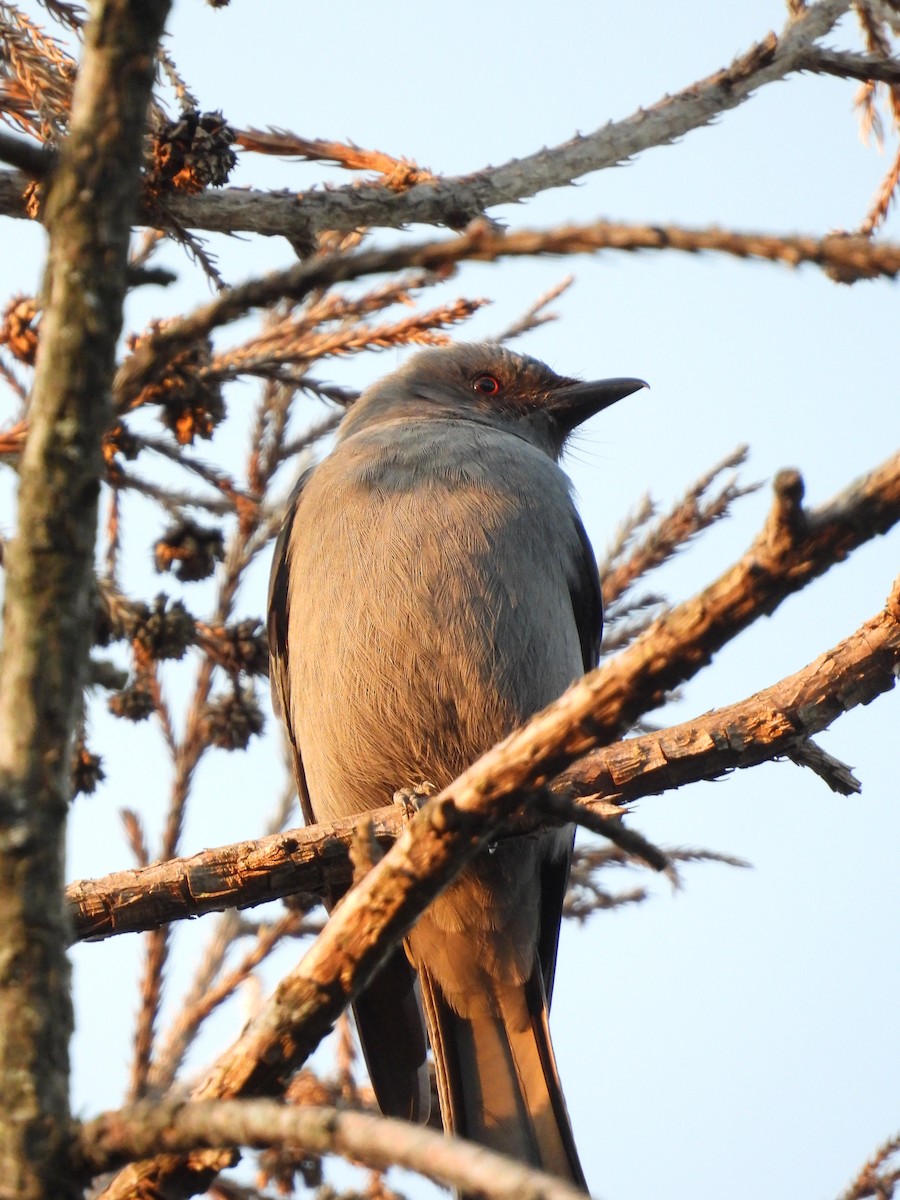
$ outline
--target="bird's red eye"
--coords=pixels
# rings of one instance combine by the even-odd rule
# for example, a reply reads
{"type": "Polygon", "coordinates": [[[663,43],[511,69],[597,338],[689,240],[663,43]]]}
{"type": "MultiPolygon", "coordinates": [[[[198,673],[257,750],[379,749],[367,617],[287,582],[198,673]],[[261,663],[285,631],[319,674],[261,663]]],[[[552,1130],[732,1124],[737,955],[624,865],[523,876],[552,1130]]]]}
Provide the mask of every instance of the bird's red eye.
{"type": "Polygon", "coordinates": [[[472,381],[472,385],[475,390],[486,396],[496,396],[501,390],[501,385],[498,379],[494,376],[488,373],[483,373],[476,376],[472,381]]]}

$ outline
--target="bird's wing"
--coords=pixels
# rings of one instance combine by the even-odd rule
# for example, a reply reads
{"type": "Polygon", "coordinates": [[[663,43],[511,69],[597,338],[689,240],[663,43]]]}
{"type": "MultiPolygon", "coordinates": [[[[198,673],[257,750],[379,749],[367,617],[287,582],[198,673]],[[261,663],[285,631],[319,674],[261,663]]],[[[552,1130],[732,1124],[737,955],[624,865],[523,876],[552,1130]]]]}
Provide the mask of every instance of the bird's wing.
{"type": "MultiPolygon", "coordinates": [[[[419,1122],[428,1120],[430,1101],[424,1029],[416,991],[415,975],[401,947],[390,954],[380,971],[354,1005],[360,1040],[376,1096],[384,1114],[419,1122]]],[[[297,508],[312,467],[302,474],[290,498],[285,520],[275,546],[269,589],[267,626],[270,656],[270,678],[274,710],[282,718],[290,741],[299,798],[306,824],[316,823],[297,736],[291,722],[290,675],[288,627],[291,620],[289,595],[290,545],[297,508]]],[[[340,897],[337,892],[325,897],[329,910],[340,897]]]]}
{"type": "MultiPolygon", "coordinates": [[[[569,582],[570,595],[582,650],[584,670],[588,671],[597,665],[602,631],[602,601],[600,580],[592,547],[580,518],[573,512],[575,529],[578,536],[580,553],[573,560],[569,582]]],[[[541,866],[541,915],[538,940],[538,951],[542,972],[544,989],[548,1003],[552,1000],[561,916],[567,887],[571,860],[571,852],[563,857],[547,857],[541,866]]]]}
{"type": "Polygon", "coordinates": [[[316,823],[312,810],[298,742],[291,723],[291,715],[288,646],[290,555],[290,540],[297,506],[312,469],[308,468],[301,475],[290,497],[284,522],[275,544],[269,587],[267,611],[267,628],[270,657],[270,683],[275,714],[281,717],[288,735],[293,755],[295,777],[302,811],[307,824],[316,823]]]}
{"type": "Polygon", "coordinates": [[[574,522],[580,545],[580,553],[573,562],[569,583],[571,600],[582,649],[582,655],[585,672],[592,670],[598,663],[602,632],[603,620],[601,586],[595,556],[581,519],[573,512],[574,522]]]}

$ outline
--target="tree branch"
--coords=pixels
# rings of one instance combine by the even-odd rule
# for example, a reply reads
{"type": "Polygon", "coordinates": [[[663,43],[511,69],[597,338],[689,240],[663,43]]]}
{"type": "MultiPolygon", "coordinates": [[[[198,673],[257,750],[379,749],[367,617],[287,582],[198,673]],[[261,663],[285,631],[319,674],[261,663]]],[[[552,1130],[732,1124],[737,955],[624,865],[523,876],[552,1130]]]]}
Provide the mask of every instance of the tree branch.
{"type": "Polygon", "coordinates": [[[34,140],[15,136],[0,130],[0,160],[14,166],[32,178],[43,180],[50,174],[58,159],[57,153],[37,144],[34,140]]]}
{"type": "MultiPolygon", "coordinates": [[[[616,817],[622,805],[693,782],[720,778],[735,770],[786,755],[804,764],[823,768],[823,755],[835,777],[834,760],[817,749],[809,750],[808,738],[844,711],[890,687],[896,633],[881,616],[874,631],[868,626],[796,675],[747,700],[659,732],[594,749],[564,771],[553,782],[551,791],[582,797],[582,817],[573,805],[566,817],[590,825],[593,816],[616,817]],[[812,696],[824,677],[828,691],[812,696]]],[[[204,851],[194,856],[118,872],[96,880],[76,881],[67,891],[78,938],[92,940],[153,928],[164,922],[188,918],[235,906],[246,907],[300,892],[321,894],[347,885],[353,874],[351,851],[360,829],[359,816],[204,851]]],[[[393,804],[366,814],[370,837],[386,851],[406,826],[409,818],[401,805],[393,804]]],[[[555,815],[538,803],[538,821],[555,815]]],[[[523,832],[522,821],[504,830],[505,835],[523,832]]],[[[534,817],[524,827],[534,827],[534,817]]]]}
{"type": "Polygon", "coordinates": [[[644,633],[600,669],[619,678],[623,704],[616,733],[620,734],[642,716],[663,703],[669,691],[695,676],[723,646],[760,616],[771,614],[786,599],[876,534],[884,533],[900,520],[900,452],[816,510],[802,508],[804,486],[799,471],[781,471],[775,481],[775,499],[765,526],[742,558],[700,593],[660,616],[644,633]]]}
{"type": "Polygon", "coordinates": [[[798,66],[799,70],[829,74],[840,78],[855,79],[863,82],[876,81],[892,85],[900,84],[900,63],[896,59],[881,57],[877,55],[834,51],[816,47],[810,47],[800,55],[798,66]]]}
{"type": "Polygon", "coordinates": [[[414,267],[443,272],[463,261],[493,261],[506,257],[534,257],[544,254],[560,255],[614,248],[619,250],[678,249],[688,252],[714,250],[743,257],[758,257],[795,266],[804,262],[818,265],[843,282],[883,275],[892,278],[900,272],[900,245],[876,244],[861,236],[831,235],[823,239],[670,228],[621,226],[601,221],[593,225],[501,234],[482,222],[474,222],[462,235],[451,239],[399,245],[387,250],[366,250],[351,254],[334,254],[311,260],[225,290],[210,302],[142,338],[140,346],[123,361],[115,380],[116,411],[125,412],[137,399],[143,387],[154,379],[173,357],[213,331],[244,316],[253,309],[285,298],[297,302],[316,290],[370,275],[395,272],[414,267]]]}
{"type": "Polygon", "coordinates": [[[130,220],[137,200],[142,135],[152,82],[155,50],[169,6],[167,0],[95,0],[73,104],[71,124],[46,201],[46,224],[50,238],[41,339],[30,406],[31,434],[21,460],[17,532],[5,555],[4,643],[0,665],[0,918],[5,936],[0,975],[0,1111],[0,1177],[6,1190],[22,1198],[78,1194],[68,1168],[68,1043],[72,1022],[62,871],[72,738],[85,677],[92,619],[93,567],[99,485],[102,472],[101,437],[111,420],[110,386],[122,316],[130,220]]]}
{"type": "Polygon", "coordinates": [[[726,67],[620,122],[612,122],[593,133],[471,175],[423,183],[400,193],[380,184],[301,195],[205,193],[196,197],[173,197],[168,203],[177,220],[187,227],[284,235],[295,242],[312,244],[315,235],[326,230],[348,232],[361,227],[401,228],[414,223],[460,227],[499,204],[518,202],[551,188],[566,186],[581,176],[623,163],[646,149],[671,143],[747,100],[754,91],[797,70],[811,43],[826,34],[850,7],[850,0],[820,0],[787,25],[780,38],[771,33],[726,67]]]}
{"type": "MultiPolygon", "coordinates": [[[[278,1093],[329,1030],[337,1017],[373,976],[389,949],[397,944],[429,903],[521,807],[532,811],[546,785],[570,763],[612,734],[623,704],[615,673],[598,670],[588,675],[533,720],[492,749],[443,792],[429,800],[400,835],[391,849],[345,897],[299,964],[280,983],[271,999],[196,1089],[196,1100],[278,1093]]],[[[764,758],[790,749],[826,727],[838,714],[893,687],[900,657],[900,578],[884,610],[854,634],[803,671],[734,708],[715,713],[685,732],[684,726],[643,744],[657,747],[650,760],[631,742],[610,748],[622,757],[605,772],[616,789],[641,772],[652,771],[663,789],[679,784],[689,773],[689,759],[708,760],[721,750],[734,766],[764,758]]],[[[148,1188],[182,1196],[202,1189],[224,1162],[214,1159],[191,1164],[170,1157],[126,1168],[104,1193],[105,1200],[117,1200],[148,1188]]]]}
{"type": "MultiPolygon", "coordinates": [[[[461,228],[496,205],[521,201],[548,189],[565,186],[587,174],[620,164],[645,150],[674,141],[748,99],[755,90],[805,67],[811,60],[811,44],[827,33],[851,6],[850,0],[819,0],[790,21],[779,38],[772,32],[725,68],[628,117],[549,149],[465,176],[430,180],[400,191],[380,182],[297,195],[293,192],[265,193],[231,189],[190,196],[181,194],[165,196],[165,212],[183,228],[225,232],[252,232],[268,236],[282,236],[299,245],[314,245],[316,236],[325,231],[348,233],[363,227],[402,228],[414,223],[461,228]]],[[[8,177],[0,182],[0,214],[23,216],[22,183],[8,177]]],[[[146,210],[141,219],[152,226],[165,219],[146,210]]]]}
{"type": "Polygon", "coordinates": [[[875,243],[860,235],[831,234],[820,237],[809,235],[785,235],[761,232],[660,225],[641,225],[599,221],[588,225],[569,225],[547,230],[518,230],[505,235],[495,233],[485,238],[477,251],[464,257],[485,261],[514,256],[564,255],[614,250],[626,252],[676,250],[687,253],[713,252],[740,258],[750,258],[789,266],[814,265],[839,282],[848,283],[877,277],[894,278],[900,273],[900,245],[893,243],[875,243]]]}
{"type": "Polygon", "coordinates": [[[474,1144],[406,1121],[329,1107],[287,1105],[270,1100],[187,1102],[163,1101],[144,1102],[99,1116],[81,1126],[79,1141],[85,1174],[93,1176],[133,1160],[202,1150],[245,1146],[259,1149],[286,1145],[312,1155],[337,1154],[377,1171],[396,1166],[411,1170],[443,1186],[498,1200],[584,1200],[585,1193],[568,1183],[474,1144]]]}

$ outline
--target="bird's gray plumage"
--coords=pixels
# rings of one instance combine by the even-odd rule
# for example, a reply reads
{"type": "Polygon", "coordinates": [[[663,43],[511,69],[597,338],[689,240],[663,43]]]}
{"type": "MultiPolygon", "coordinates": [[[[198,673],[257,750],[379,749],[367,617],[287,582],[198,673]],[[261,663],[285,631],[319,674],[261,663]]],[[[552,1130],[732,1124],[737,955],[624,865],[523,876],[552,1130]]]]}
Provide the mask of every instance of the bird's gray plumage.
{"type": "MultiPolygon", "coordinates": [[[[342,423],[336,447],[297,487],[276,552],[271,584],[269,621],[273,688],[294,748],[299,789],[307,820],[326,821],[388,803],[396,790],[429,781],[439,789],[596,663],[601,627],[600,589],[594,558],[557,459],[569,434],[585,417],[643,385],[635,379],[584,385],[556,375],[540,362],[487,343],[424,351],[362,395],[342,423]]],[[[584,1184],[546,1029],[561,912],[574,834],[565,829],[498,842],[433,903],[357,1005],[357,1019],[375,1090],[385,1111],[419,1120],[427,1116],[427,1079],[415,979],[419,985],[436,1066],[444,1127],[584,1184]]]]}

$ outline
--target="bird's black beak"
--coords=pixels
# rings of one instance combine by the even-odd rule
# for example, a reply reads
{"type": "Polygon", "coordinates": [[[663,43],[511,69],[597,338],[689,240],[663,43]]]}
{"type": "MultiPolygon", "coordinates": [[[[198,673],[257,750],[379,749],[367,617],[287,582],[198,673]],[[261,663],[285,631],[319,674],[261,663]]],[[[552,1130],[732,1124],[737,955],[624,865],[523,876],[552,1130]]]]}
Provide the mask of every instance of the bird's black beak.
{"type": "Polygon", "coordinates": [[[614,378],[605,380],[571,383],[554,390],[548,400],[547,407],[563,431],[570,433],[586,420],[623,398],[649,385],[644,380],[633,378],[614,378]]]}

